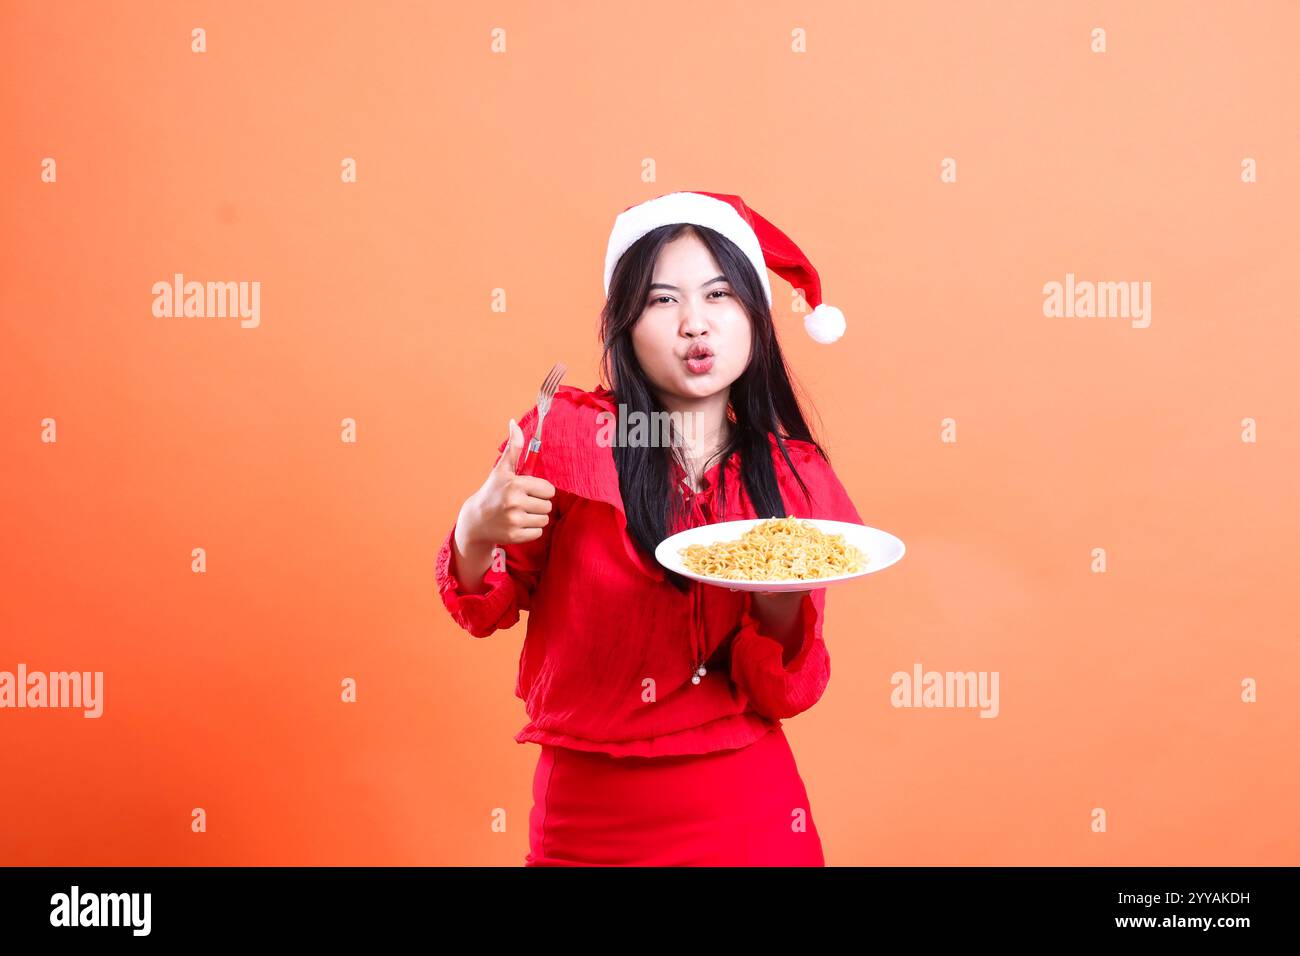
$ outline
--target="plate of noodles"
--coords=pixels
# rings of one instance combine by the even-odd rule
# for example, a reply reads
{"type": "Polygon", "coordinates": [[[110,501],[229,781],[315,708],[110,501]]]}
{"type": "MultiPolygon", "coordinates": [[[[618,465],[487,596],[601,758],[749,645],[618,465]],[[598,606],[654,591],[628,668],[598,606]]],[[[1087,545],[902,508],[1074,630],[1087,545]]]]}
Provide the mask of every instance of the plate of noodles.
{"type": "Polygon", "coordinates": [[[692,579],[737,590],[775,592],[809,590],[883,570],[900,560],[906,550],[902,541],[892,534],[860,524],[824,519],[802,518],[792,515],[784,518],[748,519],[709,524],[674,534],[657,545],[655,557],[663,567],[692,579]]]}

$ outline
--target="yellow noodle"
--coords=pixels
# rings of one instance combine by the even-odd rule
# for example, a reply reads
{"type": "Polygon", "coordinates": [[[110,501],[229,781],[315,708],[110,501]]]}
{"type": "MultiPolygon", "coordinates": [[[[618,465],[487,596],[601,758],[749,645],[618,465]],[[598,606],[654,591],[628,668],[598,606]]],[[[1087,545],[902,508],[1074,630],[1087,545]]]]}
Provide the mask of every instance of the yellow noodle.
{"type": "Polygon", "coordinates": [[[808,521],[791,516],[765,520],[744,533],[739,540],[721,542],[710,545],[692,545],[679,549],[687,569],[697,574],[726,579],[755,581],[802,580],[832,577],[859,572],[866,566],[867,558],[860,550],[847,542],[841,534],[826,534],[808,521]]]}

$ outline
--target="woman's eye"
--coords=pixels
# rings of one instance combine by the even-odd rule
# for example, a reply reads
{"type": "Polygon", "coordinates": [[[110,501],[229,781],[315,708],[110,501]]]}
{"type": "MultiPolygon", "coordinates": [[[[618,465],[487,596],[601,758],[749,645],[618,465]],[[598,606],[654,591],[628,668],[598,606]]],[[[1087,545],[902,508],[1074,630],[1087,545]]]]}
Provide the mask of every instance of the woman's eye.
{"type": "MultiPolygon", "coordinates": [[[[658,304],[665,301],[672,301],[672,296],[663,295],[652,299],[650,304],[658,304]]],[[[719,295],[727,297],[731,294],[723,290],[713,290],[710,295],[719,295]]]]}

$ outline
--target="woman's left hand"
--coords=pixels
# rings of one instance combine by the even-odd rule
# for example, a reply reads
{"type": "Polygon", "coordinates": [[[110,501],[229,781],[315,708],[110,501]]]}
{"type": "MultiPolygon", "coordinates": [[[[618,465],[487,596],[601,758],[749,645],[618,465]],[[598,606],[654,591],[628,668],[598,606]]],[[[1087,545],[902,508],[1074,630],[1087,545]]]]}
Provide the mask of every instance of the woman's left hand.
{"type": "Polygon", "coordinates": [[[769,601],[775,605],[786,603],[797,603],[807,591],[805,590],[798,590],[796,591],[757,591],[753,592],[755,599],[759,599],[769,601]]]}
{"type": "MultiPolygon", "coordinates": [[[[798,598],[812,589],[810,588],[791,591],[750,591],[756,596],[760,596],[765,598],[772,597],[788,596],[792,600],[798,598]]],[[[740,589],[732,588],[727,589],[734,592],[740,589]]]]}

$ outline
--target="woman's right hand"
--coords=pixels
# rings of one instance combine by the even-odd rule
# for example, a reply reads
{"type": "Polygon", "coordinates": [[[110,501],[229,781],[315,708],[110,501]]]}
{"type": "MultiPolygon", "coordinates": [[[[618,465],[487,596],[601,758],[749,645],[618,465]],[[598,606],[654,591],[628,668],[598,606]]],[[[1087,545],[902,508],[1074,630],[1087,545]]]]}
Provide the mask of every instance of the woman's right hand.
{"type": "Polygon", "coordinates": [[[463,505],[457,522],[456,535],[458,546],[464,554],[498,545],[528,542],[541,537],[550,517],[556,488],[544,478],[518,474],[516,470],[524,442],[524,435],[514,419],[509,419],[509,443],[483,484],[463,505]]]}

